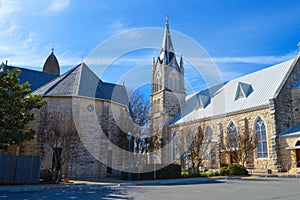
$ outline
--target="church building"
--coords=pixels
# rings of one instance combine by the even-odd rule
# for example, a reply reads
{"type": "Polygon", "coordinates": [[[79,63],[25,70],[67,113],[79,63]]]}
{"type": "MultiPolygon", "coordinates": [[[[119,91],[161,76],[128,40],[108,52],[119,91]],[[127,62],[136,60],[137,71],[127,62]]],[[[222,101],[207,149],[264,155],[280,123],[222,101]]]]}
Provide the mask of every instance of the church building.
{"type": "MultiPolygon", "coordinates": [[[[191,155],[190,148],[195,135],[201,129],[206,137],[210,137],[207,143],[205,151],[201,155],[204,168],[219,168],[222,163],[238,163],[233,151],[225,146],[230,138],[237,138],[247,131],[256,136],[256,148],[246,158],[247,167],[257,169],[267,169],[276,170],[280,169],[293,170],[300,166],[300,67],[299,54],[293,59],[229,81],[223,84],[208,88],[190,95],[186,95],[184,84],[184,69],[182,57],[178,65],[172,41],[167,18],[160,56],[154,61],[152,69],[152,90],[150,98],[151,107],[150,124],[150,133],[158,135],[162,147],[159,153],[161,157],[161,162],[166,163],[175,162],[186,165],[188,161],[184,161],[183,155],[191,155]]],[[[240,147],[235,147],[236,152],[240,147]]]]}
{"type": "MultiPolygon", "coordinates": [[[[20,155],[34,155],[41,156],[41,169],[50,169],[61,170],[63,174],[75,178],[94,178],[120,175],[120,169],[127,168],[124,155],[126,154],[119,149],[126,149],[127,141],[127,133],[120,129],[116,121],[114,113],[118,113],[120,117],[125,116],[129,113],[128,106],[128,98],[126,88],[121,85],[103,82],[84,62],[80,64],[61,75],[58,61],[53,51],[46,60],[42,72],[23,68],[19,68],[21,71],[20,78],[20,83],[29,82],[31,86],[32,94],[37,95],[42,95],[43,99],[48,103],[40,109],[32,111],[39,117],[28,124],[28,128],[35,130],[36,134],[33,140],[23,142],[18,149],[11,145],[7,152],[20,155]]],[[[11,70],[15,68],[11,66],[5,66],[5,69],[11,70]]]]}
{"type": "MultiPolygon", "coordinates": [[[[206,146],[205,151],[195,153],[203,159],[202,167],[218,169],[222,163],[238,163],[235,153],[242,146],[235,146],[234,149],[225,146],[230,138],[236,138],[248,132],[257,138],[256,148],[247,157],[245,161],[248,168],[263,170],[269,169],[275,171],[282,168],[296,172],[300,165],[300,53],[293,59],[229,81],[225,83],[187,95],[185,89],[185,70],[182,56],[177,60],[176,53],[172,41],[168,16],[166,20],[161,50],[157,58],[153,59],[152,70],[152,84],[150,99],[150,122],[149,133],[155,136],[159,144],[153,150],[157,155],[157,163],[178,163],[187,167],[193,154],[191,148],[195,134],[203,131],[206,146]]],[[[39,110],[33,110],[40,117],[27,125],[36,131],[36,135],[32,141],[23,143],[17,150],[10,147],[9,151],[22,155],[41,155],[43,169],[62,169],[64,173],[72,177],[104,177],[117,175],[121,172],[117,170],[127,168],[127,131],[122,130],[117,122],[114,112],[119,113],[118,117],[124,122],[130,111],[128,96],[125,86],[116,84],[103,82],[84,62],[66,72],[61,75],[59,63],[52,50],[43,67],[43,72],[21,68],[20,83],[28,81],[31,85],[32,94],[40,94],[47,103],[39,110]]],[[[5,66],[6,69],[15,69],[11,66],[5,66]]]]}

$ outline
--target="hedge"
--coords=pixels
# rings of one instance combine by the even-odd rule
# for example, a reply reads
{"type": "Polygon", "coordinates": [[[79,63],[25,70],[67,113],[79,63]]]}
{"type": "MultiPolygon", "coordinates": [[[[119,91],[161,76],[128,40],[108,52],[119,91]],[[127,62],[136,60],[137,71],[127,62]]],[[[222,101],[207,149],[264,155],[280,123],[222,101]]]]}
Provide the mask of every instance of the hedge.
{"type": "Polygon", "coordinates": [[[239,175],[248,175],[248,172],[245,167],[241,166],[242,165],[233,164],[229,164],[229,165],[221,167],[220,171],[220,175],[227,176],[225,175],[230,175],[234,176],[239,175]]]}
{"type": "MultiPolygon", "coordinates": [[[[161,164],[156,164],[156,179],[169,179],[180,178],[181,176],[181,166],[176,164],[165,165],[161,164]]],[[[135,172],[133,173],[131,173],[132,180],[153,180],[154,178],[154,165],[152,164],[147,164],[149,165],[145,165],[141,170],[140,169],[141,173],[135,173],[137,172],[138,172],[138,168],[133,168],[129,171],[135,172]]],[[[121,179],[126,180],[128,179],[128,172],[122,172],[121,175],[121,179]]],[[[128,171],[128,170],[129,169],[125,170],[128,171]]]]}

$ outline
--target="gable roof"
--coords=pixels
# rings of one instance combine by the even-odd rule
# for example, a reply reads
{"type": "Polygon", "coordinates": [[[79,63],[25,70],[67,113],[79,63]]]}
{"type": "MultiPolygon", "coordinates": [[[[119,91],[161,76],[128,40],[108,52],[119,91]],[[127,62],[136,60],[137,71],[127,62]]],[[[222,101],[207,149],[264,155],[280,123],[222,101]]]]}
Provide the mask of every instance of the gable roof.
{"type": "Polygon", "coordinates": [[[209,117],[215,117],[257,107],[266,106],[269,104],[269,100],[275,98],[277,90],[284,82],[290,70],[294,65],[294,59],[287,61],[270,67],[241,77],[230,81],[219,86],[215,90],[209,89],[203,90],[205,91],[209,91],[211,98],[210,102],[204,109],[197,109],[195,102],[197,102],[197,96],[203,91],[190,95],[181,111],[170,123],[170,125],[174,125],[198,120],[209,117]],[[244,98],[236,99],[237,91],[238,87],[245,96],[244,98]]]}
{"type": "Polygon", "coordinates": [[[117,84],[106,83],[99,79],[88,66],[84,63],[78,65],[74,68],[34,91],[33,90],[33,94],[40,94],[46,97],[49,96],[77,96],[93,98],[112,101],[128,106],[128,99],[127,92],[124,86],[116,85],[117,84]]]}
{"type": "Polygon", "coordinates": [[[16,68],[20,70],[21,71],[19,76],[20,82],[21,84],[26,82],[28,81],[30,85],[31,91],[33,91],[45,84],[58,77],[58,75],[46,73],[44,72],[33,70],[18,67],[8,66],[4,66],[4,69],[12,70],[16,68]]]}

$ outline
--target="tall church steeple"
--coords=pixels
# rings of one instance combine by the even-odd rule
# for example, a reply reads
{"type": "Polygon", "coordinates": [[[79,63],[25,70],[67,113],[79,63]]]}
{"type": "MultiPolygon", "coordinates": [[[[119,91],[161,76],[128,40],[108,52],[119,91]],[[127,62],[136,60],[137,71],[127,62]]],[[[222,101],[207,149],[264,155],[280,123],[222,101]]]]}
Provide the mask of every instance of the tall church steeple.
{"type": "MultiPolygon", "coordinates": [[[[180,66],[176,59],[175,51],[173,45],[169,27],[169,18],[170,17],[166,16],[166,20],[165,27],[161,49],[160,53],[156,60],[153,60],[152,73],[152,92],[150,96],[150,131],[152,135],[157,135],[160,140],[162,146],[170,141],[171,137],[168,128],[169,121],[173,119],[180,111],[185,101],[184,72],[183,61],[181,57],[180,66]]],[[[156,152],[161,155],[160,160],[162,163],[169,162],[170,160],[168,152],[156,152]]]]}
{"type": "Polygon", "coordinates": [[[176,59],[175,54],[174,48],[173,46],[171,37],[169,27],[169,23],[168,14],[166,17],[166,21],[164,35],[161,50],[159,58],[161,63],[167,65],[174,59],[176,59]]]}

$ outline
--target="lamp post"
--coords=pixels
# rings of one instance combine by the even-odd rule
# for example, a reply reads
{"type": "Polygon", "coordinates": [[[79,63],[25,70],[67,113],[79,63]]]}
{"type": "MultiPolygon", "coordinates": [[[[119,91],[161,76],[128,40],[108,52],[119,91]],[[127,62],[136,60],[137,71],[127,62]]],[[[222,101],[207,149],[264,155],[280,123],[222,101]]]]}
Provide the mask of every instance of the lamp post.
{"type": "Polygon", "coordinates": [[[131,132],[128,132],[127,136],[128,142],[128,181],[131,181],[132,179],[131,177],[131,173],[130,170],[131,172],[130,167],[130,146],[131,136],[132,136],[131,132]]]}

